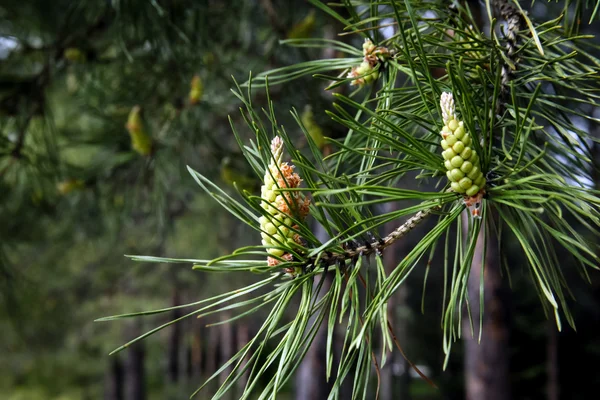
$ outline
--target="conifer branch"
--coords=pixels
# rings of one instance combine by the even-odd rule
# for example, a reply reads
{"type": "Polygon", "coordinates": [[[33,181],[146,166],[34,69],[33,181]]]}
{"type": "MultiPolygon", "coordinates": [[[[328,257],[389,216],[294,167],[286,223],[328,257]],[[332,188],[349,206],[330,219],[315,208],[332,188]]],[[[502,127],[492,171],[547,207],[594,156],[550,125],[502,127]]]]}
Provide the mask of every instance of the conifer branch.
{"type": "MultiPolygon", "coordinates": [[[[385,237],[376,241],[368,242],[364,245],[347,249],[342,253],[336,253],[328,252],[321,256],[320,261],[326,263],[327,265],[344,264],[346,260],[364,256],[368,256],[374,253],[381,254],[388,247],[407,234],[429,216],[435,210],[439,209],[439,205],[432,208],[419,211],[405,222],[385,237]]],[[[314,265],[318,256],[315,256],[310,259],[307,265],[314,265]]]]}
{"type": "Polygon", "coordinates": [[[522,25],[522,17],[518,8],[512,4],[509,0],[493,0],[492,3],[495,11],[507,24],[507,29],[505,33],[506,43],[506,57],[508,62],[503,63],[501,74],[501,85],[500,92],[502,101],[498,103],[498,111],[501,112],[504,107],[503,103],[506,99],[509,92],[508,86],[517,67],[518,59],[516,55],[518,48],[518,33],[521,29],[522,25]]]}

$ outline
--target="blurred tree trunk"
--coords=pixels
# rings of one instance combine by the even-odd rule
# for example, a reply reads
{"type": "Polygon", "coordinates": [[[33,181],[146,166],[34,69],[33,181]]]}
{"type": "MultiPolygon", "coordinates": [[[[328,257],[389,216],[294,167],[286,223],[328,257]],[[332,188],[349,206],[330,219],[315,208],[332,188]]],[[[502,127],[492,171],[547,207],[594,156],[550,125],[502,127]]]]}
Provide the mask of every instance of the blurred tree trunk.
{"type": "MultiPolygon", "coordinates": [[[[190,343],[186,343],[185,348],[185,376],[189,382],[192,379],[194,375],[193,352],[193,344],[191,341],[190,343]]],[[[192,334],[191,338],[193,341],[193,333],[192,334]]],[[[191,329],[190,332],[193,332],[191,329]]]]}
{"type": "MultiPolygon", "coordinates": [[[[218,327],[209,327],[204,330],[208,336],[208,342],[206,348],[205,368],[205,372],[210,376],[217,370],[219,363],[219,352],[220,338],[219,340],[220,332],[218,327]]],[[[208,387],[212,390],[212,387],[216,385],[214,380],[208,387]]]]}
{"type": "Polygon", "coordinates": [[[106,371],[104,385],[104,400],[123,400],[123,368],[119,357],[115,355],[109,358],[109,363],[106,371]]]}
{"type": "MultiPolygon", "coordinates": [[[[145,372],[144,368],[145,352],[144,341],[140,341],[130,346],[127,352],[125,363],[125,400],[146,400],[145,383],[145,372]]],[[[136,337],[142,334],[142,318],[136,318],[128,323],[127,336],[130,338],[136,337]]]]}
{"type": "MultiPolygon", "coordinates": [[[[463,316],[462,334],[464,338],[465,388],[465,396],[467,400],[510,400],[509,355],[509,328],[508,295],[502,282],[500,253],[497,237],[493,227],[489,226],[490,221],[499,221],[494,209],[489,209],[488,221],[484,222],[477,241],[468,282],[468,296],[473,325],[473,335],[471,335],[471,325],[467,315],[463,316]],[[479,339],[480,303],[480,287],[483,273],[483,290],[484,288],[481,343],[477,343],[479,339]],[[487,227],[487,248],[484,249],[483,230],[487,227]],[[485,250],[485,260],[482,259],[485,250]]],[[[486,25],[483,3],[467,0],[477,25],[483,30],[486,25]]],[[[466,235],[469,216],[466,211],[462,213],[463,234],[466,235]]],[[[500,8],[500,1],[492,1],[494,8],[500,8]]],[[[498,135],[494,135],[493,142],[498,143],[498,135]]],[[[499,104],[508,100],[502,98],[499,104]]]]}
{"type": "MultiPolygon", "coordinates": [[[[243,321],[238,324],[236,335],[237,342],[236,347],[236,351],[240,350],[249,342],[250,338],[250,328],[246,322],[243,321]]],[[[237,382],[237,386],[238,394],[241,396],[248,381],[249,371],[246,371],[243,375],[237,382]]],[[[244,364],[246,364],[251,356],[251,352],[244,358],[244,364]]]]}
{"type": "MultiPolygon", "coordinates": [[[[381,370],[381,383],[380,396],[381,400],[405,400],[410,399],[409,386],[410,388],[410,367],[407,361],[399,351],[395,350],[389,354],[387,363],[381,370]]],[[[405,345],[407,336],[406,322],[404,316],[406,309],[407,285],[401,285],[400,287],[388,301],[388,319],[394,331],[396,337],[401,346],[405,345]]],[[[386,267],[391,264],[395,267],[398,262],[386,262],[386,267]]],[[[394,255],[399,253],[394,252],[394,255]]]]}
{"type": "MultiPolygon", "coordinates": [[[[217,327],[218,331],[220,331],[219,340],[220,338],[220,359],[219,366],[231,359],[234,354],[233,349],[234,336],[232,323],[226,323],[217,327]]],[[[231,365],[222,371],[219,377],[219,385],[223,384],[230,373],[231,373],[232,367],[231,365]]],[[[232,317],[231,312],[224,312],[221,317],[224,321],[232,317]]],[[[225,398],[232,398],[232,391],[225,395],[225,398]]]]}
{"type": "MultiPolygon", "coordinates": [[[[193,359],[193,344],[194,326],[194,322],[195,318],[188,318],[181,322],[183,326],[183,331],[182,346],[184,347],[183,352],[183,373],[187,381],[191,381],[193,377],[194,370],[193,359]]],[[[184,302],[188,303],[187,299],[184,299],[184,302]]]]}
{"type": "Polygon", "coordinates": [[[202,376],[203,354],[202,343],[203,345],[202,336],[202,325],[198,319],[194,318],[191,323],[192,327],[192,338],[190,359],[191,369],[191,374],[189,378],[198,379],[202,376]]]}
{"type": "Polygon", "coordinates": [[[558,332],[556,324],[552,318],[547,321],[547,331],[548,335],[547,340],[547,361],[546,365],[547,379],[547,400],[559,400],[560,396],[558,354],[558,332]]]}
{"type": "MultiPolygon", "coordinates": [[[[326,380],[326,357],[327,335],[327,324],[325,318],[318,331],[296,374],[294,400],[324,400],[328,398],[329,386],[326,380]]],[[[323,242],[329,239],[324,228],[317,224],[314,230],[316,237],[323,242]]],[[[327,274],[320,292],[321,294],[327,292],[331,285],[331,274],[327,274]]],[[[319,279],[316,279],[313,285],[315,289],[320,284],[319,279]]],[[[309,321],[309,326],[313,323],[314,317],[309,321]]]]}
{"type": "MultiPolygon", "coordinates": [[[[509,374],[509,355],[508,338],[509,334],[508,319],[508,313],[501,275],[500,255],[496,238],[492,228],[488,232],[485,265],[481,265],[484,250],[483,231],[483,226],[476,245],[468,283],[468,293],[474,331],[472,337],[469,319],[465,314],[462,328],[465,347],[465,391],[467,400],[506,400],[510,398],[509,374]],[[482,321],[482,342],[478,344],[480,312],[480,287],[482,268],[484,293],[483,303],[484,311],[482,321]]],[[[469,217],[466,212],[462,214],[464,234],[465,233],[469,217]]]]}
{"type": "MultiPolygon", "coordinates": [[[[408,362],[396,349],[388,354],[388,359],[386,365],[381,368],[381,381],[380,396],[381,400],[404,400],[409,399],[409,387],[410,379],[408,362]],[[396,368],[400,376],[393,376],[396,368]]],[[[388,320],[394,331],[395,335],[401,346],[406,343],[407,333],[405,317],[407,292],[407,285],[401,285],[397,291],[390,297],[387,304],[388,316],[388,320]]],[[[388,276],[396,267],[406,251],[405,246],[406,241],[397,241],[386,249],[383,258],[384,266],[388,276]]],[[[397,221],[391,221],[384,226],[384,232],[390,232],[397,228],[397,221]]],[[[397,210],[397,204],[391,203],[387,203],[384,207],[383,213],[388,213],[397,210]]]]}
{"type": "MultiPolygon", "coordinates": [[[[168,351],[168,370],[167,372],[170,382],[177,382],[179,375],[179,365],[180,357],[179,357],[181,346],[181,323],[176,323],[171,326],[171,330],[169,338],[168,351]]],[[[179,289],[175,283],[172,298],[172,306],[180,305],[179,289]]],[[[172,309],[170,320],[174,320],[182,316],[180,309],[172,309]]]]}

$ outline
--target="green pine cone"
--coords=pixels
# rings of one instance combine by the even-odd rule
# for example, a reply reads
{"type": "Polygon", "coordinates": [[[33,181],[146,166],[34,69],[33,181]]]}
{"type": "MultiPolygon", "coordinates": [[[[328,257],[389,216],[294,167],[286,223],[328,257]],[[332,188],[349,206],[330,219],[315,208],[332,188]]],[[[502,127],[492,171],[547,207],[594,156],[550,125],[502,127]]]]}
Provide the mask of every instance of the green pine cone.
{"type": "Polygon", "coordinates": [[[464,122],[459,120],[455,114],[454,101],[451,93],[443,93],[440,100],[444,123],[441,133],[442,138],[441,145],[443,149],[442,155],[445,161],[444,165],[447,170],[447,176],[451,183],[451,187],[455,192],[471,196],[475,195],[486,186],[486,181],[480,166],[479,158],[474,149],[470,147],[472,143],[471,137],[465,130],[464,122]]]}
{"type": "MultiPolygon", "coordinates": [[[[283,141],[277,135],[271,143],[271,152],[273,157],[264,176],[263,183],[261,187],[261,207],[270,215],[262,215],[259,220],[261,232],[262,245],[267,247],[267,253],[271,256],[291,259],[291,254],[287,253],[282,249],[269,246],[286,247],[297,245],[301,239],[293,229],[297,227],[290,216],[302,221],[308,213],[309,201],[298,191],[281,191],[285,188],[293,189],[300,185],[301,181],[299,175],[293,172],[294,166],[282,161],[283,149],[283,141]]],[[[269,257],[269,265],[276,265],[278,261],[269,257]]]]}

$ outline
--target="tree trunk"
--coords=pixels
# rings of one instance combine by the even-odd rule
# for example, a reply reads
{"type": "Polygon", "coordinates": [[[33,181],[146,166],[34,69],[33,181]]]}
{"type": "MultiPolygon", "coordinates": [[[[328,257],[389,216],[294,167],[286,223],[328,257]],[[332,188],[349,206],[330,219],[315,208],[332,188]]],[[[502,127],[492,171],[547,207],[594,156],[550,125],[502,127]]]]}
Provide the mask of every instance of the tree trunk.
{"type": "MultiPolygon", "coordinates": [[[[128,348],[125,364],[125,400],[146,400],[145,385],[145,373],[144,369],[145,351],[143,341],[139,341],[128,348]]],[[[129,323],[128,335],[130,338],[139,336],[142,332],[142,321],[139,317],[129,323]]]]}
{"type": "MultiPolygon", "coordinates": [[[[220,361],[219,366],[225,363],[230,360],[234,353],[233,350],[233,343],[234,339],[233,334],[233,327],[231,323],[227,323],[219,326],[218,329],[220,332],[219,338],[220,340],[220,361]]],[[[222,371],[219,377],[219,383],[223,384],[230,373],[231,373],[232,367],[230,364],[226,369],[222,371]]],[[[224,312],[221,317],[225,320],[231,318],[231,314],[228,312],[224,312]]],[[[226,396],[231,396],[231,391],[230,393],[226,396]]]]}
{"type": "MultiPolygon", "coordinates": [[[[236,350],[239,351],[249,342],[250,338],[250,331],[249,327],[247,323],[242,321],[239,325],[237,329],[237,343],[236,350]]],[[[249,371],[246,371],[243,375],[237,382],[237,386],[238,394],[240,398],[248,381],[249,371]]],[[[244,364],[245,364],[250,360],[251,354],[250,353],[245,357],[244,364]]]]}
{"type": "MultiPolygon", "coordinates": [[[[329,386],[326,380],[326,357],[327,335],[327,323],[322,323],[317,332],[312,344],[300,366],[296,375],[295,386],[295,400],[326,400],[329,392],[329,386]]],[[[322,292],[329,290],[331,283],[329,275],[321,288],[322,292]]],[[[318,286],[318,280],[315,280],[314,287],[318,286]]],[[[311,318],[309,325],[314,321],[311,318]]]]}
{"type": "MultiPolygon", "coordinates": [[[[395,350],[388,354],[388,359],[386,365],[381,368],[381,377],[380,400],[405,400],[409,399],[409,385],[410,381],[409,366],[408,361],[397,351],[395,350]]],[[[407,310],[406,300],[407,296],[407,285],[401,285],[393,294],[389,299],[387,303],[387,318],[401,346],[406,343],[407,333],[405,317],[405,313],[407,310]]],[[[395,269],[405,252],[405,245],[406,241],[397,241],[386,249],[383,258],[384,267],[388,275],[395,269]]],[[[397,228],[398,221],[391,221],[385,225],[384,232],[387,233],[392,231],[397,228]]],[[[397,210],[397,206],[392,203],[387,203],[384,212],[387,213],[397,210]]]]}
{"type": "MultiPolygon", "coordinates": [[[[322,323],[309,349],[296,374],[294,400],[324,400],[328,398],[329,386],[326,380],[326,357],[327,335],[327,323],[322,323]]],[[[323,227],[319,225],[315,229],[315,234],[317,238],[323,242],[327,240],[327,234],[323,227]]],[[[331,279],[330,274],[322,279],[326,279],[321,289],[321,294],[329,290],[331,283],[331,279]]],[[[319,279],[316,279],[312,287],[315,288],[319,285],[319,279]]],[[[309,326],[313,323],[314,317],[309,321],[309,326]]]]}
{"type": "MultiPolygon", "coordinates": [[[[497,241],[492,228],[488,231],[486,255],[483,271],[483,280],[484,294],[483,303],[484,311],[482,321],[482,339],[479,345],[480,293],[479,291],[482,268],[481,262],[484,250],[483,231],[482,227],[476,247],[468,283],[468,294],[475,334],[471,336],[471,329],[468,317],[463,315],[463,331],[465,346],[465,391],[467,400],[506,400],[510,398],[509,377],[508,316],[501,276],[500,256],[497,241]]],[[[468,215],[464,212],[463,217],[463,226],[466,231],[468,215]]]]}
{"type": "Polygon", "coordinates": [[[202,367],[203,363],[202,332],[202,325],[198,319],[194,318],[191,324],[192,326],[192,337],[190,361],[191,367],[191,373],[190,378],[196,379],[200,379],[203,372],[202,367]]]}
{"type": "MultiPolygon", "coordinates": [[[[209,376],[213,374],[217,369],[219,364],[218,359],[219,355],[219,351],[220,339],[219,340],[220,332],[218,326],[209,327],[204,330],[208,335],[208,343],[206,349],[205,367],[205,371],[209,376]]],[[[213,380],[208,388],[215,386],[215,382],[213,380]]]]}
{"type": "MultiPolygon", "coordinates": [[[[410,399],[409,386],[410,388],[410,367],[407,361],[399,351],[395,350],[388,355],[388,359],[386,364],[381,370],[381,379],[380,400],[405,400],[410,399]]],[[[388,301],[388,319],[394,331],[396,337],[401,346],[405,345],[407,336],[406,323],[405,319],[403,315],[406,308],[407,286],[402,284],[400,287],[388,301]]]]}
{"type": "MultiPolygon", "coordinates": [[[[179,355],[181,346],[181,323],[176,323],[170,326],[171,331],[169,336],[168,355],[168,369],[167,374],[171,383],[177,382],[179,375],[179,363],[180,359],[179,355]]],[[[172,299],[172,305],[175,306],[180,303],[178,286],[175,284],[172,299]]],[[[175,320],[181,316],[181,312],[180,309],[174,309],[171,313],[171,320],[175,320]]]]}
{"type": "Polygon", "coordinates": [[[112,356],[109,360],[109,364],[105,374],[104,389],[104,400],[123,400],[123,368],[120,360],[118,356],[112,356]]]}
{"type": "Polygon", "coordinates": [[[547,400],[559,400],[560,393],[559,386],[558,348],[558,331],[554,320],[551,319],[547,321],[547,331],[548,335],[547,340],[547,362],[546,366],[547,378],[547,400]]]}

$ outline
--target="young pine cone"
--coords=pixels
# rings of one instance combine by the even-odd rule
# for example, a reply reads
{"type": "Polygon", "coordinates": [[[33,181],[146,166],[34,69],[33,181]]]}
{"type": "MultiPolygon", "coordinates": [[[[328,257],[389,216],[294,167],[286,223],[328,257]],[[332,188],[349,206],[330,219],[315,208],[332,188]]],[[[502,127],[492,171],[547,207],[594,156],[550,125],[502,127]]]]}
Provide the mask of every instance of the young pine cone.
{"type": "Polygon", "coordinates": [[[202,97],[203,91],[203,84],[201,79],[199,75],[194,75],[190,84],[189,101],[192,106],[199,103],[202,97]]]}
{"type": "Polygon", "coordinates": [[[389,58],[390,54],[389,50],[385,47],[377,46],[369,39],[365,39],[363,46],[363,60],[360,65],[353,67],[347,77],[348,78],[352,78],[351,85],[363,86],[374,82],[379,76],[379,72],[376,68],[377,64],[383,63],[389,58]]]}
{"type": "Polygon", "coordinates": [[[292,216],[301,221],[305,218],[309,210],[309,201],[299,191],[281,190],[298,188],[302,180],[294,171],[294,166],[282,161],[283,149],[283,141],[277,136],[272,140],[271,147],[273,157],[264,176],[264,183],[261,188],[261,196],[263,200],[260,206],[269,214],[261,216],[259,220],[261,229],[262,245],[268,246],[267,251],[269,255],[268,262],[271,267],[280,263],[274,256],[285,260],[291,261],[292,255],[277,247],[286,247],[297,244],[302,244],[302,239],[290,228],[297,229],[298,225],[293,225],[292,216]]]}
{"type": "Polygon", "coordinates": [[[351,85],[362,86],[369,84],[373,82],[378,78],[379,74],[377,70],[367,61],[363,61],[359,66],[352,67],[351,72],[347,74],[347,78],[352,78],[351,85]]]}
{"type": "Polygon", "coordinates": [[[456,192],[471,197],[479,193],[486,186],[486,181],[481,169],[479,157],[476,152],[471,146],[472,142],[472,137],[465,131],[464,122],[459,120],[456,115],[453,97],[451,93],[443,93],[440,102],[443,114],[444,126],[441,132],[442,138],[441,145],[444,150],[442,154],[444,158],[447,171],[446,175],[451,182],[451,188],[456,192]]]}
{"type": "Polygon", "coordinates": [[[141,115],[141,108],[137,105],[132,108],[129,114],[126,126],[130,136],[132,149],[143,156],[147,156],[151,154],[153,145],[151,137],[147,133],[144,126],[141,115]]]}

